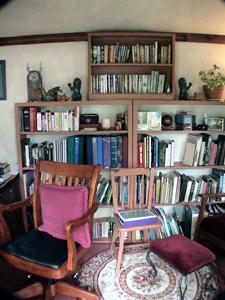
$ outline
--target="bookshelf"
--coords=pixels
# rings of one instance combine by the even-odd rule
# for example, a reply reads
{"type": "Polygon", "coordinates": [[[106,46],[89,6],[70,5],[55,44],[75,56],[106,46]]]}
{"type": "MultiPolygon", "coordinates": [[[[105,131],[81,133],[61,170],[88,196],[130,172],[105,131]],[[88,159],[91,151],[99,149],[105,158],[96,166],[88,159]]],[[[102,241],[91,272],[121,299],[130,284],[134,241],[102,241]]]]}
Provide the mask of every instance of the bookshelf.
{"type": "MultiPolygon", "coordinates": [[[[185,150],[186,141],[188,134],[201,134],[206,133],[211,135],[213,140],[217,140],[219,135],[224,135],[224,131],[214,130],[203,131],[199,130],[175,130],[177,129],[167,130],[163,129],[159,130],[137,130],[137,126],[134,126],[133,131],[133,167],[137,167],[138,161],[138,157],[137,153],[138,149],[138,141],[142,140],[144,136],[157,137],[159,141],[163,140],[168,141],[175,141],[175,147],[174,164],[165,166],[163,165],[154,167],[155,169],[155,185],[160,173],[161,178],[165,178],[175,171],[184,174],[186,174],[190,177],[199,178],[202,174],[211,175],[214,168],[223,169],[225,168],[224,164],[218,165],[212,164],[192,166],[183,163],[183,158],[185,150]],[[161,174],[167,175],[164,177],[161,174]]],[[[137,124],[137,113],[147,111],[156,112],[176,114],[182,111],[191,111],[196,117],[196,124],[202,124],[204,113],[207,112],[210,117],[222,117],[225,106],[225,103],[217,101],[182,101],[178,100],[172,101],[148,100],[135,100],[133,103],[133,124],[137,124]]],[[[157,206],[159,205],[168,206],[172,204],[177,206],[184,205],[192,205],[200,203],[196,200],[192,202],[182,202],[174,203],[161,201],[154,204],[157,206]]],[[[221,201],[217,201],[217,203],[221,203],[221,201]]]]}
{"type": "Polygon", "coordinates": [[[175,99],[175,35],[167,33],[131,32],[98,32],[98,33],[88,33],[88,95],[90,100],[115,99],[175,99]]]}
{"type": "MultiPolygon", "coordinates": [[[[132,101],[128,100],[102,100],[100,101],[97,100],[93,101],[78,101],[56,102],[48,102],[16,103],[15,106],[16,133],[18,157],[19,174],[22,199],[25,197],[24,184],[24,174],[30,171],[35,171],[35,165],[25,166],[22,158],[23,154],[21,141],[26,138],[29,138],[31,144],[38,144],[38,146],[44,141],[54,144],[54,140],[58,140],[62,139],[66,140],[70,137],[75,136],[82,136],[86,137],[91,136],[127,136],[128,156],[127,154],[128,167],[132,167],[132,101]],[[92,113],[99,114],[99,122],[102,123],[103,118],[109,118],[112,127],[108,130],[89,131],[75,130],[70,131],[66,130],[52,131],[24,131],[21,127],[21,112],[23,108],[31,108],[35,107],[43,113],[47,111],[54,112],[58,112],[73,111],[73,109],[79,107],[79,114],[90,114],[92,113]],[[117,114],[122,112],[127,112],[127,129],[121,130],[114,130],[117,114]],[[113,111],[112,108],[112,103],[113,105],[113,111]]],[[[109,177],[109,172],[113,169],[102,169],[103,176],[109,177]]],[[[113,206],[104,204],[100,204],[99,207],[110,209],[113,206]]],[[[104,238],[104,242],[110,239],[104,238]]]]}

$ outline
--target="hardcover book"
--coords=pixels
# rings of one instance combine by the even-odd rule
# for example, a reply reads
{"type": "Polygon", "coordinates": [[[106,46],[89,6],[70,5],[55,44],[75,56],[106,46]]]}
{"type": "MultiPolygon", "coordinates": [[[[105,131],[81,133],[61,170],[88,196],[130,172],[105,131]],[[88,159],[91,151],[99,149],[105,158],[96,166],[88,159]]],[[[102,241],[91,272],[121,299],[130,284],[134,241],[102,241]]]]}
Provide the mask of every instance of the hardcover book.
{"type": "Polygon", "coordinates": [[[129,227],[133,226],[146,225],[158,223],[157,222],[158,219],[156,215],[155,218],[141,219],[132,221],[128,221],[124,222],[117,213],[116,216],[120,223],[123,227],[129,227]]]}
{"type": "Polygon", "coordinates": [[[157,222],[157,217],[151,211],[147,209],[140,209],[136,210],[130,210],[122,211],[118,212],[119,217],[120,217],[123,222],[134,221],[146,219],[155,219],[157,222]]]}

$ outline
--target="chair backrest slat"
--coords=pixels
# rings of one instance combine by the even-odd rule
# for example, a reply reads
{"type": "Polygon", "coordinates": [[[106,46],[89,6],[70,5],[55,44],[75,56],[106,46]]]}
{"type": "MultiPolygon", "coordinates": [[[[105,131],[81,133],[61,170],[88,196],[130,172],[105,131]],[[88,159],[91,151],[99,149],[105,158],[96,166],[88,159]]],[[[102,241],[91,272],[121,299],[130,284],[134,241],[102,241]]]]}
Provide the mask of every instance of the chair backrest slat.
{"type": "Polygon", "coordinates": [[[154,169],[136,168],[126,168],[128,169],[123,169],[116,171],[112,171],[111,174],[112,191],[113,199],[114,211],[116,214],[119,210],[134,209],[138,209],[146,207],[146,208],[151,209],[152,203],[152,196],[154,180],[154,169]]]}

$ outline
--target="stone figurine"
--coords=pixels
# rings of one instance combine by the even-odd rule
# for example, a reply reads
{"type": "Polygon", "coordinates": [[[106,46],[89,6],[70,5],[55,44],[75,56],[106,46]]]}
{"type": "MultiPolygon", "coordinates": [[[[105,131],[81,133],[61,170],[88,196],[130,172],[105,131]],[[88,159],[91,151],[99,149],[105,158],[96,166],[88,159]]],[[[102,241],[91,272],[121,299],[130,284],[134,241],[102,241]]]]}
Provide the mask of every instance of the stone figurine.
{"type": "Polygon", "coordinates": [[[192,84],[190,81],[188,87],[185,79],[186,78],[181,77],[183,78],[181,78],[178,80],[178,84],[180,89],[179,96],[179,100],[188,100],[188,92],[187,94],[188,89],[192,86],[192,84]]]}
{"type": "Polygon", "coordinates": [[[82,99],[82,96],[80,92],[82,82],[81,82],[80,78],[75,78],[73,82],[73,87],[71,83],[68,83],[68,87],[69,86],[71,91],[73,92],[71,98],[72,101],[77,101],[82,99]]]}

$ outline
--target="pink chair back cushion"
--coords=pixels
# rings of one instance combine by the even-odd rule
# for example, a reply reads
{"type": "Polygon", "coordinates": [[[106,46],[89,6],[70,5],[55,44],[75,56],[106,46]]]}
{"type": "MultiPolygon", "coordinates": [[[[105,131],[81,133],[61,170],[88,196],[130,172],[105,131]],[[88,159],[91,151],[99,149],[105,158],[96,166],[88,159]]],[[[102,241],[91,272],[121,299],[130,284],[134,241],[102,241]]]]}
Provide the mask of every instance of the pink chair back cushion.
{"type": "MultiPolygon", "coordinates": [[[[48,184],[41,184],[40,189],[40,197],[42,214],[43,224],[37,229],[48,233],[54,237],[61,239],[66,239],[66,232],[65,227],[68,221],[79,219],[81,217],[87,212],[88,208],[88,188],[84,186],[79,186],[73,187],[52,185],[48,184]]],[[[86,248],[90,247],[91,241],[89,227],[88,223],[85,224],[75,229],[73,234],[74,240],[82,246],[86,248]]]]}

